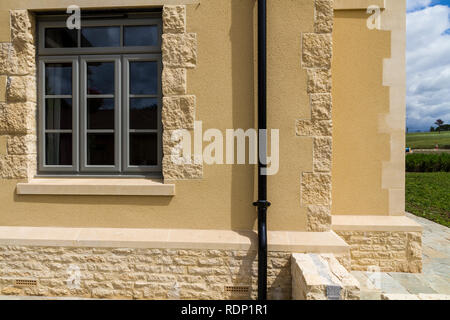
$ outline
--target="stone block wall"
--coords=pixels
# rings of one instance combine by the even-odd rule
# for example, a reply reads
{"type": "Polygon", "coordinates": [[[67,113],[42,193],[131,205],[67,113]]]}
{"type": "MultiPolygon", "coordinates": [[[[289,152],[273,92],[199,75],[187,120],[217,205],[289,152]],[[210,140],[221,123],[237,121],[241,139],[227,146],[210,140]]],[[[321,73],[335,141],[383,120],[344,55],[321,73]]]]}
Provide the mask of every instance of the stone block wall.
{"type": "Polygon", "coordinates": [[[397,232],[387,231],[381,232],[372,231],[368,232],[360,231],[336,231],[337,234],[343,238],[346,243],[350,245],[351,269],[362,271],[373,270],[374,267],[379,269],[383,272],[401,272],[420,273],[422,270],[422,236],[420,232],[397,232]]]}
{"type": "Polygon", "coordinates": [[[307,230],[316,232],[329,231],[331,224],[331,206],[332,202],[331,195],[332,139],[332,101],[331,90],[332,86],[331,73],[333,16],[333,0],[315,0],[314,33],[302,33],[302,66],[307,72],[307,91],[310,97],[310,103],[311,115],[310,119],[297,119],[296,124],[296,132],[297,136],[311,137],[313,141],[313,172],[303,172],[301,176],[301,205],[307,207],[307,230]]]}
{"type": "Polygon", "coordinates": [[[35,59],[34,18],[25,10],[11,10],[10,14],[11,28],[11,42],[0,43],[0,163],[0,179],[24,179],[33,176],[36,171],[36,143],[36,66],[35,59]]]}
{"type": "MultiPolygon", "coordinates": [[[[256,251],[233,250],[209,250],[114,248],[60,247],[12,246],[4,246],[0,247],[0,295],[59,296],[71,296],[89,298],[152,299],[255,299],[257,295],[257,262],[256,251]],[[246,286],[250,287],[249,294],[236,295],[226,291],[225,286],[246,286]],[[23,286],[15,280],[36,280],[36,286],[23,286]]],[[[268,257],[268,299],[291,299],[290,252],[269,252],[268,257]]]]}

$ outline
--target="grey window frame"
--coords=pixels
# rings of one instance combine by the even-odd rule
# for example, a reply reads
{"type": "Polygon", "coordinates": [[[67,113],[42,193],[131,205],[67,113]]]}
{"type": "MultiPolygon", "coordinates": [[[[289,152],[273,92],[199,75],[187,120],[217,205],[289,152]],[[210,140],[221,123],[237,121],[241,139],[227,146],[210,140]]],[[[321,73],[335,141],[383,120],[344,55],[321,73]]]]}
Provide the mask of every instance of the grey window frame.
{"type": "Polygon", "coordinates": [[[130,79],[129,64],[130,61],[155,61],[158,65],[158,79],[161,79],[162,73],[162,60],[160,55],[151,54],[140,55],[137,54],[133,55],[124,55],[123,58],[123,100],[122,104],[123,118],[123,125],[124,131],[123,138],[124,152],[122,152],[124,166],[123,171],[126,172],[157,171],[161,171],[162,167],[161,161],[162,157],[162,122],[158,121],[158,129],[136,130],[132,130],[129,128],[130,124],[130,115],[129,102],[131,97],[150,98],[158,98],[158,108],[157,113],[158,119],[161,119],[162,101],[162,86],[161,81],[158,81],[158,89],[156,95],[130,95],[129,90],[129,83],[130,79]],[[130,149],[129,137],[131,132],[146,133],[158,133],[157,157],[158,161],[158,166],[131,166],[129,161],[130,149]]]}
{"type": "MultiPolygon", "coordinates": [[[[127,177],[136,176],[161,176],[162,166],[162,123],[161,119],[162,101],[162,90],[161,86],[162,68],[161,46],[162,24],[160,18],[137,19],[130,18],[126,19],[103,19],[82,21],[82,26],[110,26],[121,25],[121,45],[123,45],[123,27],[130,25],[157,25],[159,34],[157,46],[128,47],[62,48],[44,48],[45,40],[45,28],[52,27],[66,27],[65,21],[38,21],[39,36],[38,48],[39,74],[38,95],[39,106],[38,111],[39,117],[38,154],[38,176],[123,176],[127,177]],[[115,62],[115,132],[115,166],[91,166],[87,165],[86,139],[87,135],[87,119],[86,64],[91,61],[115,62]],[[138,130],[138,132],[154,132],[158,134],[157,147],[157,165],[151,166],[129,166],[129,138],[130,134],[129,125],[129,61],[156,61],[158,65],[158,90],[157,95],[139,95],[139,97],[152,97],[158,99],[158,128],[154,130],[138,130]],[[45,131],[45,104],[45,63],[53,63],[72,62],[72,166],[53,166],[45,165],[45,131]]],[[[78,45],[80,46],[80,31],[78,31],[78,45]]]]}
{"type": "Polygon", "coordinates": [[[121,144],[121,117],[120,113],[121,95],[121,79],[122,75],[121,64],[121,57],[116,55],[106,55],[102,56],[96,55],[91,56],[80,56],[80,68],[81,72],[80,79],[80,148],[80,172],[102,172],[117,173],[121,172],[121,161],[120,152],[122,151],[121,144]],[[86,92],[87,86],[87,62],[114,62],[115,69],[114,90],[114,95],[95,95],[95,97],[108,98],[114,98],[114,128],[112,132],[108,129],[87,129],[87,100],[91,96],[86,92]],[[114,159],[115,165],[111,166],[104,165],[102,166],[87,164],[87,133],[114,133],[114,159]]]}
{"type": "Polygon", "coordinates": [[[60,55],[69,54],[73,55],[92,54],[99,54],[107,52],[109,54],[124,54],[161,52],[161,44],[162,24],[161,19],[150,18],[148,19],[128,19],[115,19],[81,20],[81,29],[77,30],[78,43],[78,47],[70,48],[45,48],[45,35],[45,28],[66,28],[66,21],[43,21],[39,22],[39,39],[41,40],[38,44],[39,55],[60,55]],[[80,47],[81,43],[81,30],[84,27],[94,27],[96,26],[119,26],[121,30],[120,43],[121,47],[80,47]],[[158,44],[155,46],[131,46],[123,47],[123,26],[138,26],[140,25],[155,25],[158,29],[158,44]]]}
{"type": "Polygon", "coordinates": [[[39,100],[38,124],[39,136],[38,134],[39,141],[38,145],[39,157],[39,170],[43,172],[45,171],[56,172],[75,172],[79,171],[79,163],[78,159],[79,149],[78,139],[79,135],[79,125],[78,121],[79,117],[79,96],[78,92],[79,74],[79,61],[77,56],[66,56],[62,57],[41,57],[38,59],[39,65],[39,79],[38,84],[39,100]],[[48,132],[65,132],[69,130],[47,130],[45,126],[45,103],[47,97],[56,98],[70,98],[66,95],[55,95],[47,96],[45,93],[45,63],[72,63],[72,93],[71,97],[72,101],[72,129],[70,130],[72,134],[72,166],[57,165],[59,166],[45,164],[45,157],[46,153],[45,142],[45,134],[48,132]]]}

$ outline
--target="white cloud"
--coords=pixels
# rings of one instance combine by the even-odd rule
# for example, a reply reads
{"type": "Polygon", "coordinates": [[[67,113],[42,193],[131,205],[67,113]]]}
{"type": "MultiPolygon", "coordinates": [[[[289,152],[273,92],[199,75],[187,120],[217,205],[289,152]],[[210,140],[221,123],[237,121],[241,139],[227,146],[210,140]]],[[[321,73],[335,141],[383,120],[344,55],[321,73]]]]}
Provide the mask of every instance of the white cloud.
{"type": "MultiPolygon", "coordinates": [[[[450,28],[449,16],[450,12],[450,7],[439,5],[438,6],[428,7],[422,10],[407,13],[407,107],[408,121],[407,125],[411,130],[418,129],[429,129],[438,117],[448,123],[450,119],[450,35],[444,32],[450,28]]],[[[408,5],[412,2],[417,3],[422,1],[408,1],[408,5]]]]}
{"type": "Polygon", "coordinates": [[[410,11],[411,11],[424,8],[430,5],[431,4],[431,0],[407,0],[407,10],[410,11]]]}

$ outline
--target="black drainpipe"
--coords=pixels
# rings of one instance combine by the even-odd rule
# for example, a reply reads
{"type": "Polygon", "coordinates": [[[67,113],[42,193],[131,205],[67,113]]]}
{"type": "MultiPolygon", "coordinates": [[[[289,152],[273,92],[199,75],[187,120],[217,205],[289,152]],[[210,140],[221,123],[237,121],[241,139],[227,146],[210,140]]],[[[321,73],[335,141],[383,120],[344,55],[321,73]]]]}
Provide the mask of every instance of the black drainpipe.
{"type": "MultiPolygon", "coordinates": [[[[267,160],[266,148],[267,144],[267,135],[258,135],[259,160],[258,167],[258,200],[252,204],[257,207],[258,215],[258,300],[267,300],[267,229],[266,224],[267,210],[271,203],[267,201],[267,176],[262,173],[263,168],[266,168],[267,160]]],[[[258,131],[267,129],[267,117],[266,110],[267,104],[266,100],[267,96],[266,89],[267,77],[266,64],[267,66],[266,55],[266,0],[258,0],[258,131]]]]}

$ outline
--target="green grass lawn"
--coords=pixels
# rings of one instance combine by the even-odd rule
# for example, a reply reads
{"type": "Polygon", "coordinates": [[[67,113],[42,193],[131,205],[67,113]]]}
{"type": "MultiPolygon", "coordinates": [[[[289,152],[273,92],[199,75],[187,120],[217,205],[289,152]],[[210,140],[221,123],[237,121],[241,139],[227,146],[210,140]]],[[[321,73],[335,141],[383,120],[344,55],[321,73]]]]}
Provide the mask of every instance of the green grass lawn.
{"type": "Polygon", "coordinates": [[[444,131],[439,134],[438,132],[416,133],[408,133],[406,136],[406,147],[409,147],[413,149],[434,149],[436,144],[439,144],[440,148],[450,149],[450,131],[444,131]]]}
{"type": "Polygon", "coordinates": [[[450,173],[444,172],[435,172],[431,173],[406,173],[406,211],[438,223],[448,227],[450,227],[450,173]]]}

